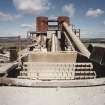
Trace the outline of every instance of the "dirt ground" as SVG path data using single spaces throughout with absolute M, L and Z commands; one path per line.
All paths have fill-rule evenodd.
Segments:
M 61 87 L 55 88 L 39 88 L 23 87 L 6 87 L 2 86 L 1 88 L 0 86 L 0 105 L 105 105 L 105 86 L 88 87 L 83 87 L 67 88 L 59 88 Z

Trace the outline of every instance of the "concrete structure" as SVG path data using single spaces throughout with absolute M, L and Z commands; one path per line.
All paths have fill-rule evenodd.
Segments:
M 80 57 L 85 57 L 88 59 L 90 55 L 90 53 L 82 43 L 80 40 L 78 35 L 76 35 L 76 28 L 73 33 L 74 28 L 73 30 L 70 25 L 69 17 L 63 16 L 61 16 L 56 19 L 52 20 L 50 20 L 46 17 L 37 17 L 37 24 L 36 28 L 37 28 L 36 32 L 31 32 L 27 34 L 31 34 L 31 40 L 33 40 L 27 48 L 27 50 L 21 51 L 21 54 L 19 59 L 21 59 L 23 71 L 20 71 L 20 76 L 19 74 L 18 78 L 22 78 L 40 80 L 62 80 L 81 79 L 92 79 L 96 77 L 96 74 L 94 70 L 93 71 L 93 66 L 91 62 L 84 61 L 82 62 L 77 62 L 78 57 L 78 53 L 79 54 L 83 55 Z

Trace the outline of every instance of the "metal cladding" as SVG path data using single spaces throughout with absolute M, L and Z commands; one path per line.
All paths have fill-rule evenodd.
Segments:
M 37 18 L 36 31 L 39 32 L 46 32 L 48 29 L 48 17 L 40 16 L 42 17 L 37 17 Z
M 60 30 L 64 29 L 62 27 L 62 23 L 64 22 L 68 24 L 69 25 L 70 24 L 69 17 L 65 16 L 59 16 L 58 18 L 59 28 Z

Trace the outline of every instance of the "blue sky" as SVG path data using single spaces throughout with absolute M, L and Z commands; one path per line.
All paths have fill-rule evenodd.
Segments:
M 0 0 L 0 36 L 5 36 L 9 35 L 13 36 L 13 35 L 17 36 L 18 35 L 25 36 L 27 31 L 30 30 L 35 30 L 35 18 L 38 16 L 46 16 L 50 17 L 63 16 L 69 16 L 71 20 L 71 23 L 75 25 L 76 27 L 81 29 L 81 37 L 88 38 L 96 38 L 98 37 L 105 38 L 105 0 Z

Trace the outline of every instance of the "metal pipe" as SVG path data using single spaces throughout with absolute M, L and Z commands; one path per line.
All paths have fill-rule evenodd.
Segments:
M 59 44 L 59 42 L 55 33 L 53 33 L 52 36 L 52 46 L 51 50 L 52 52 L 56 52 L 61 50 Z
M 77 38 L 75 34 L 72 30 L 72 29 L 68 24 L 64 22 L 63 24 L 64 28 L 67 32 L 71 39 L 72 39 L 76 46 L 80 51 L 83 55 L 89 58 L 90 57 L 90 53 L 86 48 L 84 44 L 78 39 L 80 38 Z
M 56 51 L 55 40 L 55 34 L 52 34 L 52 46 L 51 51 L 54 52 Z

